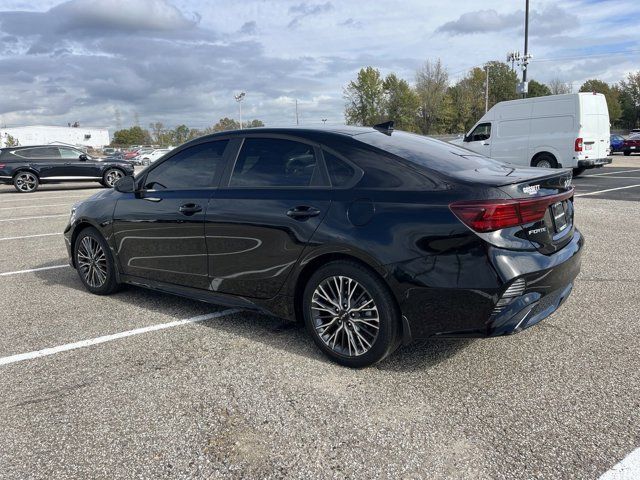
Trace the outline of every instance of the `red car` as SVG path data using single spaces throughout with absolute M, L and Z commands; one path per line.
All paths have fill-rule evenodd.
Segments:
M 626 139 L 624 141 L 622 148 L 622 150 L 625 156 L 629 156 L 632 153 L 640 153 L 640 134 L 632 134 Z

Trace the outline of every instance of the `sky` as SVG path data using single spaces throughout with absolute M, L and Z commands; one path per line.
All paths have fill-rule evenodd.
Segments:
M 233 96 L 244 90 L 243 119 L 257 118 L 272 126 L 294 125 L 297 98 L 300 124 L 343 123 L 344 88 L 361 67 L 374 66 L 384 75 L 393 72 L 413 84 L 416 70 L 428 60 L 442 59 L 453 84 L 471 69 L 493 59 L 504 60 L 509 51 L 523 50 L 524 0 L 367 0 L 209 0 L 0 0 L 0 125 L 66 125 L 78 121 L 82 125 L 115 128 L 161 121 L 169 128 L 181 124 L 201 129 L 226 116 L 238 119 L 239 111 Z M 640 70 L 640 0 L 531 0 L 529 49 L 533 56 L 528 77 L 544 82 L 557 78 L 572 84 L 575 92 L 590 77 L 616 83 L 629 72 Z

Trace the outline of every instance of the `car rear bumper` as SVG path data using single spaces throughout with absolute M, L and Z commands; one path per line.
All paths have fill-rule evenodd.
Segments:
M 608 164 L 612 164 L 612 159 L 608 157 L 604 158 L 596 159 L 587 159 L 578 161 L 578 168 L 594 168 Z
M 561 250 L 551 255 L 528 251 L 512 251 L 489 246 L 487 266 L 497 275 L 498 283 L 495 288 L 488 288 L 482 277 L 488 278 L 492 273 L 478 272 L 478 288 L 468 285 L 463 288 L 445 288 L 413 285 L 405 290 L 399 299 L 400 308 L 405 318 L 404 333 L 405 340 L 435 336 L 458 337 L 490 337 L 516 333 L 536 324 L 556 311 L 571 293 L 575 279 L 580 271 L 581 255 L 584 239 L 576 228 L 572 240 Z

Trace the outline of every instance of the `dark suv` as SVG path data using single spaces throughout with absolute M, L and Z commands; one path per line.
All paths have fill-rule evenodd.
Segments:
M 41 183 L 51 183 L 73 181 L 97 181 L 106 187 L 112 188 L 117 180 L 127 175 L 133 175 L 134 169 L 130 163 L 112 159 L 104 159 L 94 158 L 73 147 L 53 145 L 36 146 L 12 147 L 0 149 L 0 182 L 14 185 L 19 192 L 26 193 L 35 191 Z

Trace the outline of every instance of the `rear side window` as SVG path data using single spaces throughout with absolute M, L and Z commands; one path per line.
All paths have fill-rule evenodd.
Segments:
M 214 182 L 223 167 L 223 155 L 229 140 L 222 140 L 200 144 L 188 148 L 167 159 L 151 170 L 147 176 L 145 182 L 145 189 L 161 190 L 209 188 L 215 186 Z
M 229 186 L 250 187 L 302 187 L 316 184 L 317 171 L 315 154 L 312 146 L 295 141 L 271 138 L 248 138 L 244 141 L 233 170 Z
M 57 147 L 35 147 L 31 148 L 16 150 L 12 152 L 16 156 L 26 158 L 61 158 Z
M 446 142 L 439 141 L 425 136 L 398 131 L 389 136 L 374 132 L 358 135 L 354 138 L 360 141 L 405 159 L 415 164 L 448 174 L 458 171 L 472 170 L 486 167 L 490 168 L 503 167 L 503 163 L 477 154 L 471 151 Z
M 356 174 L 355 169 L 350 165 L 337 157 L 326 151 L 323 151 L 324 160 L 328 171 L 332 187 L 343 187 L 349 184 Z

